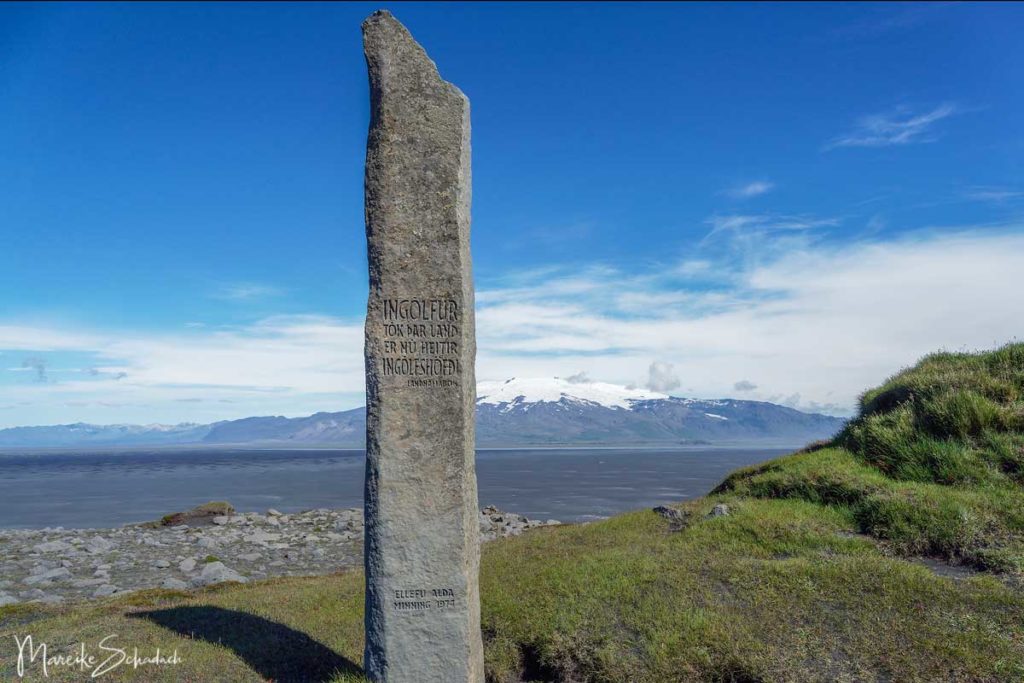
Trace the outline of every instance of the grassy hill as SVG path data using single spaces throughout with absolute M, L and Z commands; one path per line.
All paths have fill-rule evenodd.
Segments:
M 834 440 L 732 475 L 710 496 L 662 512 L 634 512 L 590 525 L 546 528 L 485 546 L 481 574 L 482 610 L 488 676 L 491 681 L 1008 681 L 1024 679 L 1024 344 L 982 354 L 935 354 L 864 395 L 859 416 Z M 104 678 L 152 681 L 358 680 L 362 643 L 362 575 L 352 572 L 325 577 L 280 579 L 246 585 L 228 585 L 193 593 L 152 591 L 85 605 L 54 608 L 18 605 L 0 609 L 0 679 L 14 678 L 14 636 L 31 635 L 56 650 L 116 633 L 121 647 L 138 647 L 142 656 L 178 649 L 181 664 L 133 669 L 123 666 Z M 84 680 L 83 674 L 51 669 L 49 680 Z

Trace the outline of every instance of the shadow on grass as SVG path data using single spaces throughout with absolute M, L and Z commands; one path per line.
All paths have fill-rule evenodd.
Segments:
M 230 649 L 265 679 L 276 681 L 308 681 L 312 683 L 325 683 L 338 674 L 363 674 L 361 667 L 305 634 L 282 624 L 249 613 L 208 606 L 185 606 L 135 613 L 128 616 L 147 620 L 183 636 L 221 645 Z

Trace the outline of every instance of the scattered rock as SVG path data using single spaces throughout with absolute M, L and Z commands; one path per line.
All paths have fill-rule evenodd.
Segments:
M 223 515 L 219 515 L 211 518 L 211 522 L 215 525 L 220 525 L 220 526 L 228 524 L 229 520 L 229 517 Z
M 246 581 L 284 575 L 312 575 L 333 573 L 341 567 L 354 567 L 362 564 L 363 521 L 361 508 L 340 510 L 318 509 L 284 515 L 273 509 L 263 513 L 214 514 L 173 525 L 131 525 L 117 529 L 63 530 L 0 530 L 0 604 L 48 600 L 82 600 L 156 587 L 177 590 L 224 581 Z M 558 523 L 555 519 L 544 522 L 489 507 L 479 515 L 481 538 L 485 540 L 518 535 L 532 529 Z M 225 516 L 228 524 L 211 524 L 212 517 Z M 212 561 L 204 564 L 201 559 L 208 556 Z

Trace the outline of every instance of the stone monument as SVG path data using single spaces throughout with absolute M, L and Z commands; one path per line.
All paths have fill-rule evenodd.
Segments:
M 370 285 L 365 332 L 367 404 L 367 450 L 365 496 L 366 644 L 364 666 L 370 680 L 394 683 L 479 683 L 484 681 L 478 586 L 479 538 L 474 442 L 475 362 L 474 294 L 470 258 L 470 125 L 468 100 L 455 86 L 441 79 L 434 63 L 390 12 L 377 11 L 362 26 L 370 86 L 371 116 L 365 170 L 365 205 Z

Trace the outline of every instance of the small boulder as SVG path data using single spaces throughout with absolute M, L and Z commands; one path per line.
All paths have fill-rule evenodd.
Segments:
M 653 512 L 671 521 L 677 522 L 685 520 L 685 515 L 678 509 L 666 506 L 659 506 L 654 508 L 653 507 Z
M 68 568 L 61 567 L 49 570 L 42 573 L 26 577 L 23 581 L 26 585 L 47 584 L 70 578 L 72 575 Z
M 7 605 L 19 603 L 18 599 L 10 595 L 4 593 L 0 593 L 0 608 Z
M 165 589 L 174 590 L 184 590 L 189 588 L 189 585 L 185 582 L 176 578 L 170 577 L 162 581 L 161 587 Z
M 219 561 L 215 561 L 206 564 L 201 571 L 200 576 L 193 580 L 193 583 L 198 586 L 202 586 L 229 581 L 233 581 L 241 583 L 247 582 L 247 579 L 235 571 L 229 568 Z
M 156 568 L 164 569 L 170 567 L 170 562 L 165 559 L 159 559 L 154 562 L 153 565 Z
M 188 558 L 179 563 L 178 567 L 180 571 L 186 573 L 190 572 L 194 570 L 196 566 L 196 560 L 193 558 Z
M 710 518 L 730 515 L 731 513 L 729 506 L 725 504 L 719 504 L 715 505 L 712 510 L 708 516 Z
M 92 597 L 104 597 L 112 595 L 120 591 L 116 586 L 109 584 L 104 584 L 95 590 Z
M 87 541 L 84 549 L 91 554 L 98 554 L 109 551 L 113 548 L 114 544 L 110 541 L 102 537 L 93 537 Z
M 268 517 L 279 517 L 283 516 L 282 513 L 277 510 L 273 508 L 269 508 L 266 513 Z
M 32 548 L 37 552 L 45 553 L 56 552 L 64 552 L 70 550 L 71 546 L 67 542 L 57 540 L 37 544 Z

